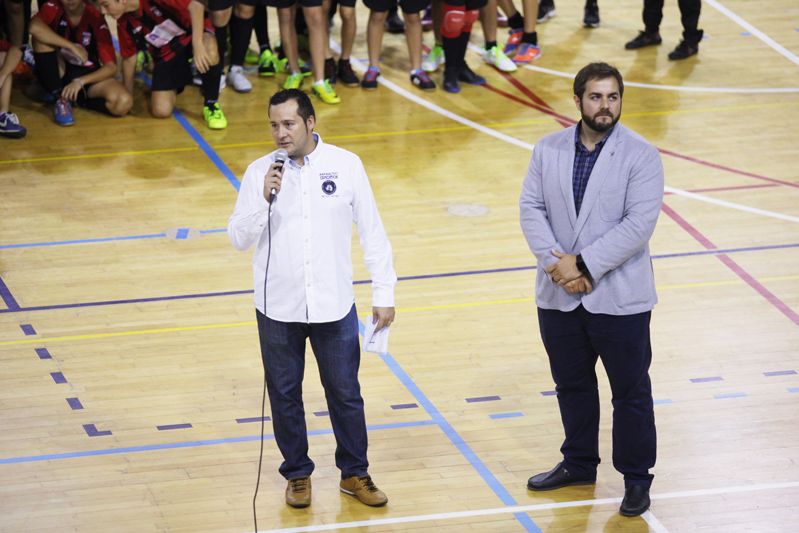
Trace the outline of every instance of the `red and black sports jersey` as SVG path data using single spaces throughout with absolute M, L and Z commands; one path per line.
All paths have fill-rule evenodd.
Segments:
M 117 21 L 118 34 L 121 54 L 123 58 L 131 57 L 139 50 L 144 50 L 148 48 L 150 53 L 155 61 L 168 61 L 174 57 L 176 52 L 191 44 L 191 38 L 192 30 L 190 13 L 188 9 L 191 0 L 140 0 L 139 9 L 135 12 L 123 14 Z M 213 32 L 213 27 L 209 20 L 204 18 L 205 30 Z
M 103 64 L 115 62 L 116 56 L 109 30 L 104 17 L 97 8 L 85 2 L 84 12 L 78 24 L 73 26 L 66 13 L 61 0 L 47 0 L 35 16 L 44 22 L 57 34 L 69 41 L 81 45 L 87 50 L 89 59 L 97 69 Z

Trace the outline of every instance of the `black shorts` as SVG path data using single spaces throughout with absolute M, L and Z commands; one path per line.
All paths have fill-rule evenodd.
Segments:
M 473 10 L 480 9 L 487 4 L 487 0 L 445 0 L 445 4 L 456 6 L 461 6 L 465 7 L 465 10 Z
M 336 3 L 342 7 L 350 7 L 354 8 L 356 5 L 356 0 L 339 0 L 334 3 Z
M 427 0 L 364 0 L 364 4 L 371 10 L 378 12 L 386 12 L 395 6 L 399 5 L 403 12 L 412 14 L 417 13 L 425 9 L 429 3 Z
M 88 91 L 94 84 L 85 84 L 79 93 L 75 103 L 79 106 L 97 111 L 110 113 L 105 105 L 105 98 L 92 98 L 88 97 Z M 97 68 L 89 68 L 66 63 L 65 68 L 65 72 L 61 80 L 63 88 L 76 78 L 89 74 L 97 70 Z
M 280 8 L 285 8 L 290 7 L 296 4 L 302 7 L 317 7 L 322 6 L 323 2 L 322 0 L 267 0 L 267 6 L 271 7 Z
M 210 11 L 221 11 L 233 7 L 234 4 L 239 3 L 252 6 L 258 5 L 260 3 L 259 0 L 208 0 L 207 9 Z
M 192 75 L 189 60 L 192 56 L 189 45 L 180 49 L 173 58 L 167 61 L 155 61 L 152 74 L 152 82 L 151 89 L 154 91 L 175 91 L 178 93 L 182 92 L 185 86 L 192 84 Z

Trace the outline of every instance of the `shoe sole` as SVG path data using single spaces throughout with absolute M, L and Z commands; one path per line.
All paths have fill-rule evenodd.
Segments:
M 0 132 L 0 136 L 13 139 L 20 139 L 25 137 L 27 132 L 13 132 L 15 133 L 7 132 Z
M 375 507 L 380 507 L 384 506 L 388 503 L 387 501 L 375 504 L 365 502 L 357 497 L 355 493 L 347 490 L 340 487 L 340 492 L 341 492 L 354 498 L 361 503 L 368 506 Z
M 538 24 L 539 23 L 544 23 L 548 20 L 556 17 L 558 15 L 557 14 L 554 10 L 547 13 L 542 17 L 537 19 Z
M 644 510 L 639 513 L 635 513 L 625 512 L 624 511 L 620 509 L 619 514 L 626 517 L 636 517 L 641 515 L 648 511 L 650 505 L 647 505 L 647 506 Z
M 286 503 L 287 505 L 291 507 L 299 509 L 306 508 L 310 506 L 310 503 L 300 504 L 295 504 L 287 502 Z
M 564 487 L 571 486 L 593 485 L 597 483 L 595 481 L 578 481 L 570 482 L 551 487 L 543 488 L 538 488 L 532 487 L 528 482 L 527 486 L 528 490 L 539 492 L 543 492 L 547 491 L 556 490 Z

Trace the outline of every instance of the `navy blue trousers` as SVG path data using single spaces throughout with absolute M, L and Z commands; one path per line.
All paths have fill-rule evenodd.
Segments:
M 610 382 L 613 410 L 613 466 L 624 475 L 625 486 L 640 485 L 650 486 L 653 478 L 649 471 L 656 463 L 656 434 L 651 385 L 648 371 L 652 356 L 649 327 L 651 312 L 621 316 L 591 313 L 580 306 L 571 312 L 538 309 L 540 332 L 548 356 L 557 394 L 565 436 L 561 451 L 564 457 L 564 465 L 578 477 L 594 477 L 599 463 L 599 431 L 600 409 L 596 370 L 597 359 L 601 358 Z
M 288 480 L 308 476 L 314 471 L 314 464 L 308 455 L 308 441 L 302 393 L 302 387 L 305 365 L 306 339 L 310 341 L 318 366 L 337 446 L 335 456 L 337 467 L 341 470 L 342 478 L 366 475 L 368 470 L 367 451 L 367 434 L 363 401 L 358 380 L 360 353 L 356 308 L 354 304 L 348 314 L 340 320 L 327 323 L 286 323 L 273 320 L 256 311 L 261 348 L 276 443 L 284 459 L 278 471 Z

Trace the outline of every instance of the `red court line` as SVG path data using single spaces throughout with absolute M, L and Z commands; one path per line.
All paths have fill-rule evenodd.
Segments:
M 543 100 L 535 94 L 521 82 L 509 74 L 501 73 L 504 78 L 518 90 L 530 99 L 531 103 L 526 102 L 511 94 L 487 84 L 484 87 L 505 97 L 533 108 L 551 116 L 565 128 L 577 123 L 577 121 L 556 112 Z M 658 147 L 657 149 L 663 154 L 688 161 L 715 169 L 791 187 L 799 188 L 799 183 L 772 178 L 726 166 Z
M 735 190 L 750 189 L 754 189 L 775 187 L 778 185 L 773 183 L 769 183 L 767 184 L 756 184 L 733 186 L 717 187 L 705 188 L 691 189 L 687 189 L 688 192 L 698 193 L 707 192 L 723 192 Z M 669 195 L 676 193 L 667 192 L 664 194 Z
M 746 271 L 726 254 L 718 254 L 714 256 L 717 258 L 734 273 L 762 296 L 770 303 L 798 326 L 799 326 L 799 315 Z M 717 249 L 717 246 L 686 220 L 670 207 L 664 203 L 661 210 L 708 250 Z

